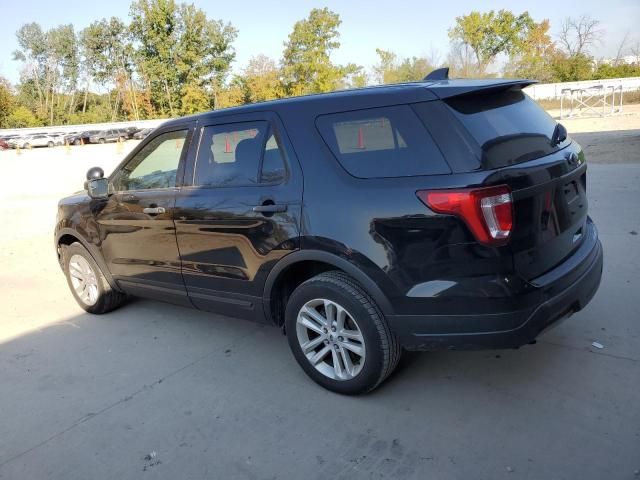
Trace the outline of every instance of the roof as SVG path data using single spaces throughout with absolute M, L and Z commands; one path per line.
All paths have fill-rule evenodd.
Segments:
M 532 80 L 512 79 L 449 79 L 445 80 L 428 80 L 424 81 L 372 86 L 354 89 L 340 90 L 331 92 L 296 96 L 216 110 L 168 121 L 165 125 L 182 121 L 186 118 L 198 119 L 204 116 L 236 114 L 275 109 L 290 106 L 327 102 L 340 102 L 346 100 L 361 100 L 380 98 L 398 97 L 398 102 L 402 101 L 400 97 L 405 98 L 405 102 L 432 100 L 438 98 L 442 99 L 478 91 L 486 91 L 513 87 L 522 88 L 536 82 Z M 410 97 L 409 101 L 404 97 Z

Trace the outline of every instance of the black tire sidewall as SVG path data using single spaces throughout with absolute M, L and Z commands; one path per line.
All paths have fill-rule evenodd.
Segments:
M 73 296 L 81 308 L 90 313 L 101 313 L 105 311 L 106 297 L 106 281 L 100 269 L 93 258 L 85 248 L 75 242 L 74 244 L 65 247 L 63 255 L 63 268 L 68 285 Z M 72 256 L 77 254 L 81 255 L 89 264 L 93 270 L 96 276 L 98 285 L 98 301 L 93 305 L 86 305 L 78 296 L 73 286 L 69 272 L 69 263 Z
M 285 318 L 288 341 L 293 354 L 302 369 L 315 381 L 323 387 L 338 393 L 353 395 L 369 391 L 379 382 L 384 366 L 384 356 L 380 334 L 369 312 L 361 302 L 347 291 L 335 283 L 313 279 L 298 287 L 290 297 L 286 309 Z M 365 341 L 366 355 L 364 367 L 360 373 L 353 379 L 341 381 L 328 378 L 313 367 L 302 351 L 297 338 L 296 324 L 298 312 L 305 303 L 315 298 L 323 298 L 334 301 L 344 307 L 355 320 L 363 335 Z

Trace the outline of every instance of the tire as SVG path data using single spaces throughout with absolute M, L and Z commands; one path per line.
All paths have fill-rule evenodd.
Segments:
M 98 142 L 100 144 L 105 144 L 106 140 L 104 138 L 100 138 Z
M 318 275 L 306 281 L 297 287 L 290 297 L 285 311 L 285 326 L 289 345 L 296 360 L 309 377 L 324 388 L 342 394 L 354 395 L 372 391 L 391 374 L 397 365 L 401 355 L 401 348 L 395 336 L 388 326 L 377 304 L 355 280 L 341 271 L 330 271 Z M 337 327 L 335 331 L 315 330 L 323 324 L 314 319 L 313 329 L 306 328 L 307 320 L 314 318 L 332 319 L 340 316 L 340 309 L 345 310 L 344 330 Z M 318 357 L 326 351 L 324 358 L 315 367 L 306 355 Z M 311 317 L 301 312 L 303 307 L 316 310 L 320 317 Z M 305 353 L 302 344 L 312 345 L 320 341 L 317 346 Z M 363 358 L 356 354 L 356 350 L 364 352 Z M 341 368 L 336 369 L 334 365 L 336 358 Z M 340 332 L 344 332 L 345 337 L 340 336 Z M 347 359 L 351 365 L 351 370 L 347 364 Z M 298 322 L 299 316 L 304 323 Z M 345 352 L 350 358 L 344 358 Z M 341 369 L 343 378 L 339 378 Z
M 47 145 L 50 149 L 51 148 L 55 146 L 54 142 L 50 141 L 49 141 Z
M 80 139 L 75 139 L 73 143 L 76 146 L 82 145 L 80 144 L 82 143 Z
M 25 143 L 22 148 L 25 149 L 26 149 L 30 148 L 30 144 L 29 143 Z
M 96 314 L 104 314 L 117 308 L 123 304 L 126 299 L 126 295 L 117 291 L 112 289 L 97 264 L 87 250 L 79 243 L 76 242 L 68 246 L 63 246 L 62 253 L 63 269 L 71 292 L 79 306 L 89 313 Z M 95 284 L 92 294 L 80 295 L 74 283 L 74 277 L 77 285 L 80 272 L 85 279 L 91 277 Z M 89 272 L 82 266 L 88 266 L 91 271 Z M 85 264 L 78 257 L 84 259 Z M 85 291 L 89 292 L 90 288 Z

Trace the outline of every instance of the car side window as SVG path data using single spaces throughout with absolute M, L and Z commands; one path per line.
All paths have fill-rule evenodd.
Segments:
M 267 121 L 255 121 L 204 127 L 203 130 L 194 173 L 194 185 L 215 187 L 226 186 L 243 186 L 277 182 L 284 178 L 285 170 L 283 157 L 276 136 L 271 132 Z
M 372 108 L 363 110 L 334 113 L 318 117 L 316 123 L 323 138 L 342 166 L 352 175 L 359 178 L 377 178 L 445 174 L 452 173 L 447 162 L 422 122 L 408 105 Z
M 119 191 L 153 189 L 174 187 L 176 183 L 176 176 L 179 162 L 185 147 L 185 139 L 189 130 L 181 130 L 161 134 L 154 138 L 147 144 L 122 168 L 114 182 L 114 188 Z
M 260 176 L 261 183 L 277 183 L 284 180 L 286 174 L 285 163 L 283 158 L 282 149 L 275 134 L 271 131 L 267 140 L 265 147 Z

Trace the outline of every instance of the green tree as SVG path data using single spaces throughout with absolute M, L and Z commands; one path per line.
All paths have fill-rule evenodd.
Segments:
M 484 13 L 473 11 L 467 15 L 456 17 L 456 24 L 449 31 L 449 36 L 451 40 L 468 46 L 474 53 L 479 72 L 485 72 L 487 68 L 499 54 L 513 55 L 521 51 L 528 35 L 528 31 L 535 23 L 527 11 L 517 16 L 510 11 L 502 9 L 497 12 L 493 10 Z
M 203 112 L 209 110 L 211 104 L 210 97 L 202 87 L 196 83 L 188 83 L 182 88 L 181 109 L 181 113 L 185 115 L 193 114 Z
M 552 67 L 555 81 L 562 82 L 584 80 L 592 78 L 593 70 L 593 59 L 589 56 L 585 54 L 578 54 L 570 56 L 563 52 L 557 52 L 552 58 Z
M 24 106 L 19 106 L 7 117 L 7 126 L 10 128 L 23 128 L 41 126 L 43 122 L 35 116 L 31 110 Z
M 376 53 L 379 58 L 379 62 L 373 68 L 375 77 L 378 83 L 385 84 L 418 81 L 422 79 L 435 68 L 430 59 L 423 57 L 412 57 L 399 59 L 395 53 L 380 49 L 376 49 Z
M 15 106 L 15 102 L 14 97 L 12 93 L 10 83 L 4 78 L 0 77 L 0 128 L 6 128 L 8 125 L 8 119 L 13 111 Z
M 175 115 L 182 112 L 182 94 L 188 84 L 190 92 L 195 92 L 196 88 L 211 92 L 212 106 L 215 106 L 216 92 L 221 86 L 235 56 L 232 44 L 238 32 L 229 24 L 225 24 L 221 21 L 208 20 L 204 12 L 193 5 L 177 4 L 172 0 L 138 0 L 132 4 L 130 12 L 132 20 L 130 28 L 138 47 L 137 52 L 139 73 L 148 83 L 151 94 L 151 101 L 156 109 L 164 114 Z M 193 104 L 189 103 L 187 110 L 193 110 Z
M 243 72 L 243 81 L 246 92 L 246 100 L 249 102 L 257 102 L 270 100 L 282 97 L 284 92 L 283 91 L 280 79 L 281 73 L 275 61 L 267 56 L 261 54 L 250 59 L 247 66 Z
M 636 62 L 631 64 L 621 63 L 615 64 L 603 63 L 599 64 L 595 71 L 593 73 L 593 78 L 596 79 L 619 78 L 640 76 L 640 63 Z
M 127 112 L 132 118 L 139 119 L 140 115 L 138 108 L 136 93 L 136 87 L 133 80 L 134 62 L 134 52 L 127 25 L 121 20 L 115 17 L 104 19 L 92 23 L 80 33 L 80 41 L 89 75 L 98 83 L 108 88 L 117 87 L 113 100 L 109 92 L 110 117 L 112 121 L 117 119 L 120 111 L 125 103 L 129 107 Z
M 535 23 L 530 27 L 519 51 L 511 56 L 508 63 L 505 68 L 505 76 L 510 77 L 516 77 L 529 78 L 544 82 L 551 82 L 555 80 L 553 64 L 553 61 L 557 54 L 556 47 L 549 33 L 550 25 L 549 20 L 546 19 L 539 23 Z
M 326 8 L 313 9 L 307 18 L 296 22 L 285 44 L 282 61 L 282 67 L 283 85 L 285 93 L 289 95 L 298 95 L 310 93 L 326 92 L 334 90 L 340 86 L 348 76 L 358 71 L 358 67 L 354 64 L 343 65 L 335 65 L 330 58 L 331 53 L 340 46 L 338 29 L 341 23 L 339 15 Z
M 71 111 L 74 107 L 74 95 L 79 73 L 79 65 L 78 42 L 72 25 L 63 25 L 44 31 L 38 23 L 30 23 L 22 26 L 16 34 L 19 48 L 14 54 L 14 59 L 23 62 L 22 82 L 30 82 L 33 88 L 35 108 L 35 112 L 39 118 L 47 118 L 49 125 L 61 120 L 67 110 Z

